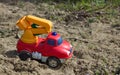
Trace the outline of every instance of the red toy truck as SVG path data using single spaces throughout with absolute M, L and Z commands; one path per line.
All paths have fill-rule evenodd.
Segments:
M 18 41 L 17 46 L 17 51 L 19 55 L 19 57 L 20 59 L 25 61 L 26 60 L 29 58 L 33 58 L 38 60 L 42 60 L 40 61 L 47 63 L 48 66 L 52 68 L 55 68 L 60 67 L 63 62 L 67 59 L 72 57 L 73 52 L 71 44 L 61 38 L 60 34 L 59 34 L 55 32 L 51 32 L 52 23 L 48 20 L 39 18 L 34 16 L 29 15 L 24 17 L 23 17 L 19 20 L 18 20 L 17 24 L 20 29 L 24 30 L 24 34 L 22 36 Z M 40 34 L 44 34 L 42 33 L 46 33 L 48 34 L 47 38 L 42 38 L 36 35 Z M 42 31 L 40 30 L 43 29 Z

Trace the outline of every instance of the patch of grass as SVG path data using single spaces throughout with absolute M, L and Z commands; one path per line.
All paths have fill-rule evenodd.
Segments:
M 24 6 L 24 2 L 22 1 L 18 1 L 17 3 L 18 7 L 23 8 Z
M 115 7 L 120 5 L 120 0 L 73 0 L 75 1 L 71 0 L 67 0 L 65 1 L 61 0 L 61 2 L 58 2 L 60 3 L 56 5 L 56 7 L 61 9 L 73 11 L 71 10 L 79 10 L 84 9 L 88 11 L 90 11 L 102 8 L 105 6 L 108 6 Z M 52 1 L 57 1 L 55 0 L 54 0 Z
M 92 15 L 95 16 L 99 19 L 103 19 L 104 17 L 104 16 L 111 19 L 114 17 L 118 17 L 119 12 L 120 11 L 115 9 L 118 8 L 120 5 L 120 0 L 26 0 L 29 2 L 33 3 L 37 5 L 40 5 L 41 3 L 45 3 L 49 5 L 46 7 L 47 8 L 51 11 L 49 12 L 53 12 L 52 10 L 58 9 L 63 10 L 69 12 L 78 12 L 83 11 L 87 13 L 91 13 L 88 15 Z M 27 2 L 23 0 L 19 1 L 17 3 L 19 7 L 23 8 L 24 6 L 24 2 Z M 60 18 L 52 15 L 51 17 L 50 15 L 50 19 L 59 19 L 60 21 L 64 19 L 62 18 Z M 39 7 L 38 6 L 38 10 L 44 10 L 46 8 Z M 90 18 L 89 23 L 92 23 L 93 21 L 93 19 L 91 19 Z M 51 7 L 54 6 L 54 8 Z M 97 12 L 99 13 L 96 13 Z
M 119 11 L 115 9 L 120 6 L 120 0 L 68 0 L 64 1 L 62 0 L 60 1 L 58 2 L 60 3 L 56 3 L 55 7 L 61 9 L 62 10 L 71 11 L 75 11 L 73 12 L 78 11 L 79 11 L 83 10 L 89 13 L 92 13 L 93 15 L 93 12 L 101 12 L 99 13 L 105 16 L 107 16 L 107 18 L 111 18 L 117 16 L 115 15 L 119 14 Z M 52 1 L 56 1 L 58 0 L 54 0 Z M 105 13 L 100 13 L 103 12 Z
M 95 75 L 101 75 L 100 71 L 98 70 L 96 70 L 95 73 Z
M 81 2 L 79 1 L 75 3 L 71 2 L 66 3 L 68 2 L 58 4 L 54 7 L 61 9 L 62 10 L 71 11 L 75 11 L 73 10 L 77 11 L 83 9 L 88 10 L 86 9 L 90 9 L 91 5 L 89 3 L 85 3 L 84 1 Z
M 95 18 L 89 18 L 88 21 L 88 23 L 92 23 L 96 22 Z
M 118 7 L 120 4 L 120 0 L 26 0 L 28 1 L 36 4 L 43 3 L 53 4 L 57 7 L 55 8 L 60 8 L 60 9 L 72 11 L 75 10 L 79 10 L 83 9 L 87 11 L 93 11 L 97 9 L 100 9 L 106 6 L 110 6 L 111 8 L 116 7 Z M 18 2 L 20 5 L 24 4 L 20 2 L 24 2 L 24 0 L 22 0 Z

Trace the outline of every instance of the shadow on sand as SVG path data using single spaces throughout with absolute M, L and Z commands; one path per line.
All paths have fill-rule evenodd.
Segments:
M 16 58 L 17 56 L 17 51 L 15 50 L 10 50 L 6 52 L 3 54 L 9 58 Z

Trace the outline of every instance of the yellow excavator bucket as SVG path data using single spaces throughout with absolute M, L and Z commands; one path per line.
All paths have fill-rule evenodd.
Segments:
M 39 37 L 33 35 L 38 34 L 47 34 L 52 31 L 52 22 L 48 20 L 41 18 L 30 15 L 27 16 L 25 16 L 21 18 L 21 19 L 17 21 L 17 26 L 22 30 L 24 30 L 24 32 L 21 38 L 22 41 L 26 43 L 33 43 L 37 42 L 37 38 Z M 35 27 L 32 27 L 32 25 L 35 25 Z
M 30 24 L 27 22 L 25 18 L 27 17 L 25 16 L 23 17 L 19 20 L 17 21 L 16 25 L 22 30 L 23 30 L 27 29 Z

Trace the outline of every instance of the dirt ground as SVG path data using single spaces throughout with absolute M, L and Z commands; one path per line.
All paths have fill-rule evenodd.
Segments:
M 111 21 L 107 20 L 103 20 L 102 22 L 96 19 L 96 17 L 90 17 L 89 19 L 85 19 L 81 16 L 79 16 L 79 13 L 75 14 L 72 14 L 69 12 L 62 11 L 58 9 L 55 9 L 54 5 L 47 6 L 49 5 L 45 3 L 41 3 L 37 5 L 33 3 L 27 2 L 16 3 L 8 2 L 1 0 L 0 1 L 0 75 L 115 75 L 120 74 L 120 24 L 119 20 L 120 20 L 119 15 L 117 19 Z M 16 45 L 18 38 L 16 38 L 16 34 L 18 30 L 16 26 L 16 21 L 23 16 L 30 14 L 37 16 L 49 19 L 53 22 L 54 26 L 53 31 L 59 32 L 63 38 L 63 39 L 70 41 L 74 48 L 74 54 L 72 58 L 68 60 L 65 64 L 63 64 L 61 68 L 57 70 L 49 68 L 46 64 L 40 63 L 34 60 L 22 61 L 18 58 L 16 51 Z M 89 22 L 91 18 L 95 22 Z

